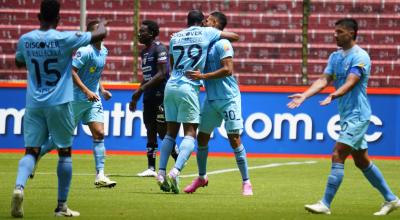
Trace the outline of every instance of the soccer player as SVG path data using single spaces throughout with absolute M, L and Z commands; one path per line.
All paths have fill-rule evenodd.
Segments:
M 323 75 L 311 85 L 311 87 L 302 93 L 289 96 L 292 100 L 288 103 L 288 107 L 293 109 L 298 107 L 308 98 L 316 94 L 333 81 L 336 90 L 320 102 L 321 107 L 330 104 L 334 99 L 338 99 L 338 107 L 340 119 L 341 132 L 333 150 L 331 171 L 328 177 L 325 193 L 321 201 L 310 205 L 305 205 L 305 209 L 313 213 L 324 214 L 331 214 L 330 208 L 331 203 L 342 181 L 344 174 L 344 165 L 346 158 L 350 155 L 352 156 L 355 164 L 363 173 L 372 186 L 374 186 L 382 195 L 385 201 L 380 210 L 373 215 L 386 215 L 400 206 L 400 200 L 390 189 L 381 172 L 376 165 L 371 162 L 368 156 L 368 148 L 366 140 L 364 136 L 368 128 L 371 114 L 371 110 L 366 91 L 369 75 L 370 77 L 371 63 L 370 58 L 367 52 L 358 46 L 356 42 L 358 27 L 356 20 L 348 18 L 338 20 L 335 24 L 335 36 L 337 44 L 341 49 L 331 54 Z
M 107 34 L 104 21 L 99 23 L 99 27 L 96 31 L 83 33 L 74 31 L 60 32 L 56 30 L 60 18 L 59 14 L 60 4 L 57 0 L 42 0 L 38 16 L 40 23 L 40 28 L 27 33 L 20 37 L 17 47 L 15 62 L 18 68 L 26 67 L 28 71 L 28 80 L 26 100 L 26 108 L 24 118 L 24 138 L 26 150 L 24 156 L 19 162 L 16 184 L 12 197 L 11 206 L 11 216 L 16 217 L 24 217 L 23 206 L 24 190 L 28 177 L 32 172 L 40 151 L 40 147 L 47 139 L 50 134 L 58 147 L 59 160 L 57 169 L 58 183 L 58 204 L 55 212 L 55 216 L 79 216 L 79 212 L 70 210 L 66 204 L 72 176 L 72 170 L 71 149 L 73 129 L 72 107 L 70 103 L 73 99 L 73 85 L 71 73 L 72 54 L 73 50 L 85 45 L 102 40 Z
M 198 10 L 193 10 L 188 13 L 187 20 L 188 28 L 178 32 L 173 35 L 170 41 L 169 51 L 170 55 L 170 62 L 172 69 L 172 73 L 167 83 L 165 90 L 164 105 L 167 124 L 167 133 L 163 141 L 160 153 L 159 171 L 157 177 L 157 181 L 161 190 L 179 193 L 179 175 L 194 149 L 194 144 L 196 136 L 196 132 L 200 116 L 199 89 L 201 82 L 197 80 L 191 80 L 185 76 L 186 71 L 191 70 L 198 70 L 203 71 L 208 47 L 211 42 L 219 40 L 221 38 L 227 38 L 231 40 L 238 40 L 238 35 L 230 32 L 223 32 L 211 27 L 201 27 L 204 16 L 202 12 Z M 183 123 L 184 137 L 179 147 L 179 154 L 175 164 L 168 175 L 168 182 L 166 176 L 166 168 L 168 161 L 169 155 L 175 145 L 175 140 L 181 124 Z
M 169 76 L 169 63 L 167 48 L 160 42 L 155 39 L 159 33 L 159 27 L 156 22 L 149 20 L 143 21 L 139 30 L 139 42 L 145 45 L 145 47 L 141 52 L 143 79 L 141 85 L 132 96 L 132 99 L 130 103 L 130 110 L 135 112 L 137 103 L 143 92 L 143 115 L 144 121 L 147 131 L 147 149 L 148 169 L 136 175 L 143 177 L 154 176 L 158 175 L 155 171 L 156 155 L 158 147 L 157 138 L 157 133 L 162 140 L 166 133 L 166 125 L 163 107 L 164 92 L 165 86 Z M 178 154 L 175 148 L 171 151 L 171 155 L 176 161 Z
M 104 173 L 105 154 L 104 135 L 104 114 L 100 96 L 100 92 L 105 99 L 108 100 L 113 96 L 108 90 L 105 90 L 100 82 L 101 75 L 103 71 L 108 53 L 107 48 L 103 45 L 102 41 L 98 41 L 84 47 L 79 48 L 74 57 L 72 63 L 72 73 L 74 84 L 74 100 L 72 104 L 74 120 L 74 129 L 81 120 L 83 124 L 88 125 L 92 135 L 93 145 L 93 154 L 95 159 L 96 177 L 94 183 L 96 187 L 114 187 L 117 183 L 114 181 L 109 179 Z M 39 159 L 46 153 L 57 148 L 51 136 L 48 142 L 42 146 Z M 94 31 L 98 29 L 99 21 L 92 21 L 87 24 L 87 31 Z
M 206 89 L 206 97 L 203 103 L 199 128 L 199 132 L 197 138 L 198 143 L 197 160 L 199 175 L 193 182 L 183 190 L 187 193 L 193 193 L 200 187 L 208 186 L 208 179 L 206 173 L 206 169 L 208 153 L 208 143 L 210 139 L 210 135 L 215 128 L 220 126 L 223 119 L 225 122 L 225 128 L 227 132 L 230 144 L 233 149 L 238 167 L 242 177 L 242 194 L 247 196 L 253 194 L 248 172 L 248 168 L 245 147 L 241 144 L 240 132 L 243 128 L 243 121 L 241 111 L 241 97 L 239 87 L 233 75 L 232 77 L 233 67 L 233 56 L 234 52 L 231 44 L 227 39 L 222 39 L 209 46 L 204 72 L 204 74 L 199 71 L 188 71 L 186 76 L 193 80 L 204 80 L 204 84 Z M 214 27 L 222 31 L 227 24 L 227 18 L 222 12 L 213 12 L 208 17 L 206 21 L 206 26 Z

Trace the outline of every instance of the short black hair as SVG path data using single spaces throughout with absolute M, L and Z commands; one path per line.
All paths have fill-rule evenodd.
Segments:
M 358 29 L 358 24 L 356 20 L 352 18 L 345 18 L 338 20 L 335 24 L 335 26 L 343 26 L 354 31 L 353 41 L 354 40 L 356 40 Z
M 148 28 L 148 29 L 154 38 L 158 36 L 159 32 L 159 26 L 155 21 L 149 20 L 144 20 L 142 23 L 142 25 L 146 25 Z
M 86 30 L 89 31 L 93 31 L 96 24 L 97 26 L 100 22 L 97 20 L 92 20 L 94 21 L 90 21 L 87 25 L 87 26 Z
M 60 6 L 60 4 L 58 0 L 42 0 L 40 8 L 40 15 L 42 20 L 43 18 L 43 21 L 50 22 L 56 21 L 59 16 Z
M 202 23 L 204 19 L 204 13 L 203 15 L 202 11 L 195 9 L 196 10 L 192 10 L 188 13 L 187 20 L 187 25 L 189 26 L 198 25 L 202 24 Z
M 221 12 L 217 11 L 215 11 L 210 14 L 210 15 L 216 18 L 218 21 L 220 27 L 218 28 L 221 30 L 223 30 L 227 24 L 227 19 L 225 14 Z

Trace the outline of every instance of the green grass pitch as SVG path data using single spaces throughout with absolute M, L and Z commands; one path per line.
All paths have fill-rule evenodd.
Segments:
M 134 176 L 146 167 L 146 156 L 131 156 L 109 155 L 106 162 L 106 172 L 110 177 L 118 182 L 116 188 L 109 188 L 98 189 L 94 187 L 94 164 L 92 155 L 73 155 L 73 176 L 68 205 L 81 213 L 80 219 L 202 219 L 299 219 L 364 219 L 379 219 L 371 214 L 379 209 L 383 200 L 380 195 L 367 181 L 362 174 L 354 165 L 352 160 L 347 161 L 344 180 L 333 203 L 331 216 L 314 215 L 307 213 L 304 209 L 304 204 L 318 201 L 322 196 L 330 166 L 330 159 L 299 159 L 295 158 L 283 159 L 261 158 L 249 158 L 249 167 L 256 167 L 272 164 L 280 165 L 249 170 L 255 196 L 244 198 L 241 194 L 241 179 L 238 171 L 209 175 L 209 187 L 201 188 L 194 194 L 188 194 L 182 193 L 177 195 L 160 191 L 154 178 L 140 178 Z M 57 198 L 57 179 L 56 175 L 57 155 L 51 154 L 45 156 L 40 162 L 35 178 L 28 181 L 25 192 L 24 205 L 25 219 L 54 219 L 53 213 Z M 10 200 L 15 181 L 18 163 L 23 154 L 5 154 L 0 154 L 0 219 L 10 219 Z M 375 160 L 395 194 L 400 194 L 400 162 L 393 160 Z M 234 158 L 218 157 L 210 157 L 208 171 L 222 170 L 236 167 Z M 182 175 L 196 174 L 196 158 L 192 156 Z M 381 219 L 400 219 L 400 209 Z M 192 181 L 193 177 L 181 178 L 181 189 Z M 295 162 L 315 161 L 315 163 L 292 165 L 282 165 L 286 163 Z M 171 157 L 169 166 L 173 161 Z

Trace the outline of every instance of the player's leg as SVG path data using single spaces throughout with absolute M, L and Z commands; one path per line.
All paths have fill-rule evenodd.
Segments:
M 215 109 L 213 109 L 209 101 L 205 97 L 202 107 L 199 127 L 199 131 L 197 137 L 198 144 L 196 157 L 197 161 L 198 169 L 199 176 L 194 179 L 191 184 L 185 187 L 184 192 L 189 193 L 194 193 L 199 187 L 203 187 L 208 185 L 207 168 L 208 148 L 208 144 L 210 137 L 211 133 L 213 132 L 214 128 L 220 126 L 222 122 L 222 119 Z
M 170 190 L 170 186 L 166 180 L 166 170 L 168 162 L 169 157 L 172 151 L 175 146 L 175 140 L 180 128 L 180 123 L 172 122 L 167 122 L 167 133 L 163 140 L 160 151 L 160 155 L 159 168 L 157 176 L 157 182 L 160 187 L 161 191 L 169 192 Z
M 166 134 L 167 130 L 167 124 L 165 119 L 165 115 L 164 106 L 162 102 L 163 101 L 158 102 L 160 103 L 157 107 L 157 117 L 156 115 L 157 130 L 158 136 L 163 140 Z M 177 147 L 176 148 L 176 144 L 171 153 L 171 157 L 176 161 L 177 157 L 178 157 L 179 151 Z
M 183 169 L 187 161 L 194 150 L 196 135 L 197 128 L 200 121 L 200 114 L 199 91 L 199 87 L 186 83 L 184 83 L 178 87 L 177 94 L 178 112 L 177 117 L 177 121 L 183 123 L 184 137 L 179 147 L 179 154 L 173 169 L 169 173 L 168 177 L 171 184 L 171 189 L 175 194 L 179 193 L 179 174 Z
M 55 215 L 58 216 L 69 216 L 67 217 L 79 216 L 79 212 L 73 211 L 68 208 L 67 203 L 68 196 L 72 177 L 72 168 L 71 147 L 73 139 L 73 133 L 75 126 L 73 116 L 72 103 L 67 103 L 55 106 L 46 110 L 47 119 L 47 123 L 49 128 L 49 132 L 52 137 L 54 142 L 58 147 L 58 151 L 59 159 L 57 168 L 58 184 L 58 204 L 55 210 Z
M 96 119 L 97 121 L 93 121 L 88 123 L 89 128 L 92 134 L 93 144 L 93 153 L 95 161 L 96 172 L 96 176 L 95 181 L 94 183 L 96 187 L 110 187 L 108 188 L 114 187 L 117 183 L 117 182 L 109 179 L 104 173 L 105 162 L 106 154 L 106 149 L 104 143 L 104 123 L 102 122 L 97 122 L 102 119 Z
M 25 114 L 23 119 L 24 129 L 24 140 L 26 148 L 24 155 L 19 162 L 18 166 L 18 170 L 15 187 L 13 192 L 11 204 L 11 215 L 14 217 L 23 217 L 24 213 L 23 210 L 23 206 L 24 190 L 27 180 L 29 176 L 33 170 L 40 151 L 40 146 L 44 143 L 48 136 L 47 125 L 44 112 L 42 108 L 34 109 L 26 108 Z
M 158 147 L 157 138 L 157 116 L 158 102 L 155 101 L 157 100 L 148 100 L 143 103 L 143 118 L 144 122 L 147 132 L 147 142 L 146 146 L 148 166 L 147 169 L 142 172 L 138 173 L 137 175 L 141 177 L 150 177 L 158 175 L 155 171 L 156 165 L 155 166 L 156 160 L 156 155 Z
M 353 149 L 349 146 L 343 143 L 337 142 L 334 149 L 332 157 L 332 164 L 330 174 L 328 177 L 327 183 L 324 195 L 321 201 L 311 205 L 305 205 L 305 209 L 313 213 L 320 214 L 330 214 L 330 206 L 333 199 L 342 182 L 344 174 L 344 164 L 346 159 Z
M 372 186 L 376 188 L 380 192 L 383 197 L 385 201 L 382 206 L 380 210 L 373 215 L 386 215 L 398 208 L 400 208 L 400 201 L 398 197 L 392 192 L 381 172 L 377 166 L 369 160 L 367 148 L 362 150 L 354 151 L 353 150 L 352 154 L 355 164 L 363 173 Z
M 234 152 L 237 165 L 241 174 L 242 180 L 242 194 L 246 196 L 253 195 L 252 186 L 250 180 L 248 169 L 247 155 L 245 148 L 242 143 L 240 137 L 240 133 L 243 128 L 243 121 L 241 107 L 241 96 L 237 95 L 236 97 L 230 99 L 224 100 L 216 100 L 214 104 L 216 108 L 220 110 L 221 117 L 223 117 L 225 122 L 225 129 L 227 133 L 230 144 Z

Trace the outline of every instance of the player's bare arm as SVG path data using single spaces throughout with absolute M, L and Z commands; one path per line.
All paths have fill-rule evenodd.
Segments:
M 73 66 L 72 74 L 73 80 L 75 85 L 87 96 L 88 100 L 94 102 L 100 100 L 100 99 L 96 94 L 86 87 L 80 78 L 78 74 L 78 69 L 74 67 Z
M 233 32 L 222 31 L 220 35 L 221 40 L 222 39 L 226 39 L 232 42 L 238 41 L 240 39 L 239 35 Z
M 109 21 L 103 20 L 101 21 L 100 21 L 97 29 L 91 32 L 92 34 L 91 40 L 90 42 L 91 44 L 94 43 L 98 42 L 104 39 L 107 35 L 108 34 L 106 26 L 108 22 Z
M 167 75 L 167 67 L 166 63 L 158 63 L 157 66 L 157 74 L 149 81 L 141 85 L 139 89 L 140 89 L 143 91 L 148 90 L 146 89 L 154 88 L 158 86 L 166 79 Z
M 330 104 L 332 100 L 333 100 L 344 95 L 353 89 L 355 85 L 359 82 L 360 78 L 358 75 L 350 73 L 346 80 L 345 84 L 344 84 L 334 92 L 332 93 L 322 101 L 320 103 L 321 106 L 324 106 Z
M 193 80 L 200 80 L 205 79 L 203 80 L 216 79 L 226 77 L 232 75 L 233 71 L 233 61 L 232 57 L 227 57 L 221 60 L 221 68 L 215 71 L 204 74 L 197 70 L 198 71 L 187 71 L 186 74 L 187 77 Z
M 301 93 L 297 93 L 289 96 L 290 99 L 293 99 L 286 105 L 291 109 L 293 109 L 298 107 L 308 98 L 316 94 L 329 85 L 329 84 L 332 80 L 332 76 L 331 76 L 327 74 L 323 74 L 320 78 L 315 81 L 305 92 Z
M 108 90 L 106 90 L 103 86 L 101 82 L 99 82 L 100 91 L 102 95 L 106 101 L 112 98 L 112 93 Z

